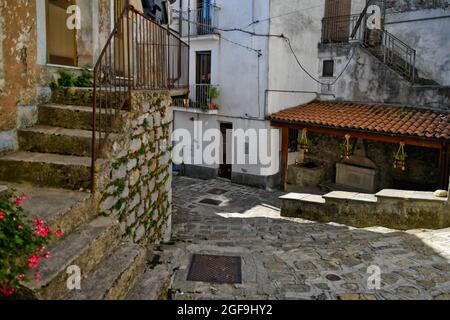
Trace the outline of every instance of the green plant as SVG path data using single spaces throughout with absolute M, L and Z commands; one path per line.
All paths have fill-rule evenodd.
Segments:
M 220 92 L 218 88 L 214 86 L 209 86 L 207 92 L 207 94 L 209 98 L 209 102 L 214 103 L 220 96 Z
M 93 76 L 92 76 L 91 72 L 84 70 L 81 75 L 76 78 L 75 82 L 75 86 L 78 87 L 92 87 L 92 80 Z
M 59 69 L 58 72 L 59 76 L 60 76 L 57 82 L 58 86 L 61 87 L 74 87 L 77 80 L 75 76 L 72 74 L 63 69 Z
M 13 192 L 11 191 L 0 198 L 0 293 L 4 296 L 12 296 L 21 282 L 28 282 L 29 280 L 26 275 L 31 269 L 34 273 L 34 277 L 36 281 L 40 281 L 40 276 L 39 267 L 42 261 L 50 258 L 50 253 L 45 249 L 53 233 L 43 220 L 36 218 L 32 221 L 27 219 L 21 206 L 22 202 L 28 200 L 26 195 L 15 197 Z M 62 236 L 62 231 L 60 229 L 54 234 L 57 238 Z

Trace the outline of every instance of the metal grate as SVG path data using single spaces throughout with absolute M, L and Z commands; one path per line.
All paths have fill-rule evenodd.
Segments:
M 187 280 L 190 281 L 225 284 L 238 284 L 242 283 L 242 259 L 240 257 L 205 255 L 194 255 L 190 267 Z

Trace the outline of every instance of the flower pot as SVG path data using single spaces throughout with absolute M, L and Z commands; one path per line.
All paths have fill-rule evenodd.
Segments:
M 213 103 L 209 103 L 208 105 L 208 109 L 211 110 L 216 110 L 218 109 L 217 104 Z
M 407 170 L 406 169 L 406 161 L 404 160 L 399 159 L 395 159 L 394 162 L 394 167 L 395 169 L 399 168 L 403 171 Z
M 346 150 L 342 152 L 341 157 L 341 158 L 346 159 L 348 160 L 353 154 L 352 150 Z
M 300 145 L 300 149 L 306 151 L 304 152 L 309 152 L 309 147 L 310 147 L 308 143 L 301 143 Z

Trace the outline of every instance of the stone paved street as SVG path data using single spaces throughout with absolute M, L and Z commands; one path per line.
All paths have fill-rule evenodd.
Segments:
M 173 237 L 171 266 L 175 271 L 171 292 L 173 299 L 450 299 L 450 229 L 432 231 L 426 230 L 415 230 L 403 232 L 381 228 L 358 229 L 336 224 L 320 224 L 298 219 L 285 219 L 280 217 L 278 197 L 283 193 L 276 191 L 272 192 L 235 185 L 220 180 L 204 181 L 175 176 L 173 193 L 174 215 Z M 190 262 L 194 253 L 242 257 L 242 284 L 221 285 L 186 281 Z M 381 290 L 371 290 L 368 286 L 369 266 L 378 266 L 381 271 Z M 219 206 L 199 203 L 206 198 L 219 201 Z

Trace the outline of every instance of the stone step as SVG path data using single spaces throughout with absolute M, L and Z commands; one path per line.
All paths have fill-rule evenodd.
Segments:
M 157 265 L 155 268 L 146 270 L 144 274 L 140 278 L 135 285 L 130 291 L 126 297 L 126 300 L 167 300 L 169 295 L 169 290 L 171 286 L 172 282 L 172 278 L 173 274 L 166 269 L 168 268 L 164 265 Z
M 90 157 L 91 153 L 92 131 L 85 130 L 65 129 L 65 128 L 40 125 L 31 128 L 20 130 L 18 132 L 19 148 L 23 151 L 60 154 L 67 155 L 72 155 L 86 157 Z
M 88 224 L 84 225 L 50 248 L 51 256 L 46 267 L 41 270 L 41 282 L 32 281 L 18 290 L 18 297 L 30 299 L 50 300 L 63 299 L 71 294 L 71 292 L 66 285 L 69 278 L 68 269 L 71 266 L 77 266 L 81 272 L 81 277 L 88 274 L 98 266 L 101 261 L 113 251 L 120 241 L 120 230 L 117 222 L 112 219 L 104 217 L 99 217 L 92 221 Z M 33 279 L 33 273 L 28 276 Z
M 37 217 L 44 220 L 48 224 L 52 230 L 62 229 L 64 236 L 68 235 L 81 225 L 95 218 L 95 212 L 92 200 L 91 194 L 89 193 L 59 189 L 34 187 L 27 185 L 0 182 L 14 191 L 16 195 L 27 194 L 28 200 L 23 202 L 22 206 L 27 217 L 32 219 Z
M 71 129 L 92 131 L 92 106 L 63 105 L 59 104 L 45 104 L 39 106 L 38 119 L 38 124 L 43 125 Z M 102 127 L 112 122 L 112 115 L 114 115 L 115 109 L 100 109 L 97 118 L 97 124 L 101 121 Z
M 91 172 L 91 159 L 87 157 L 81 157 L 60 155 L 39 153 L 25 152 L 23 151 L 0 156 L 0 180 L 19 183 L 30 183 L 37 186 L 44 187 L 55 187 L 75 190 L 86 189 L 90 188 Z
M 88 275 L 81 283 L 81 290 L 73 293 L 68 300 L 117 300 L 125 298 L 130 289 L 134 286 L 137 280 L 144 272 L 146 261 L 146 249 L 139 245 L 129 243 L 125 243 L 118 246 L 111 255 L 104 259 L 95 270 Z

